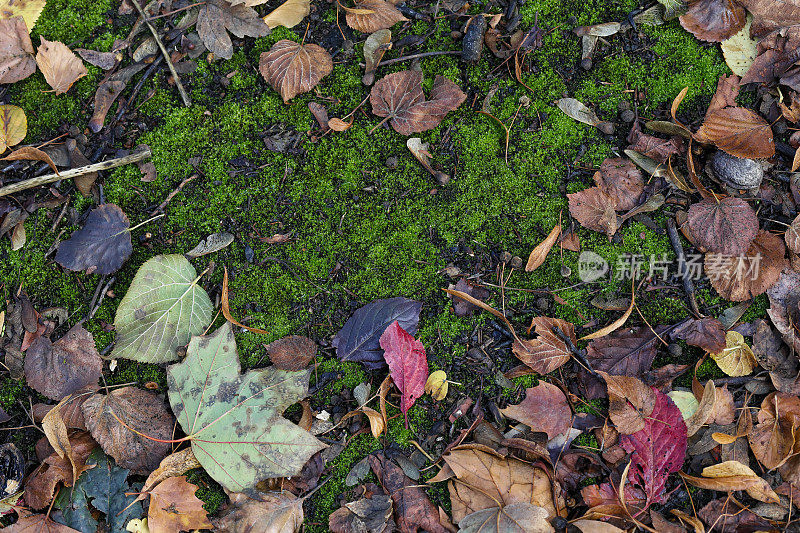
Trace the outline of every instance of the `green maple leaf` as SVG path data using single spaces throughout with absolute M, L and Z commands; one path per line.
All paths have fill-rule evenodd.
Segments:
M 211 335 L 191 337 L 185 361 L 170 366 L 167 371 L 168 397 L 175 415 L 191 443 L 194 455 L 210 476 L 228 490 L 238 492 L 253 487 L 261 480 L 276 477 L 289 477 L 298 474 L 310 457 L 325 446 L 312 435 L 282 416 L 286 409 L 306 396 L 310 371 L 290 372 L 271 367 L 242 374 L 231 324 L 227 323 Z

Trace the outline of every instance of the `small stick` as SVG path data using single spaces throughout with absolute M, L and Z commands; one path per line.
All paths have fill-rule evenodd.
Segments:
M 188 183 L 198 177 L 195 173 L 181 181 L 177 188 L 168 194 L 167 198 L 151 213 L 151 216 L 155 217 L 159 212 L 163 212 L 164 210 L 171 201 L 184 187 Z
M 670 241 L 679 263 L 685 265 L 686 259 L 677 229 L 676 223 L 674 219 L 668 217 L 667 224 L 667 231 Z M 691 309 L 695 316 L 701 318 L 704 316 L 699 310 L 695 294 L 695 288 L 692 280 L 685 271 L 682 276 L 683 288 L 687 295 Z
M 131 0 L 131 2 L 138 11 L 152 34 L 175 81 L 176 86 L 186 107 L 191 107 L 191 102 L 180 80 L 180 78 L 172 62 L 166 49 L 155 28 L 152 24 L 137 0 Z
M 427 52 L 409 55 L 380 62 L 380 66 L 385 66 L 404 61 L 416 59 L 426 57 L 442 55 L 459 55 L 463 52 L 459 51 L 430 51 L 432 52 Z
M 15 193 L 42 185 L 62 180 L 69 179 L 95 172 L 105 170 L 143 161 L 151 156 L 151 151 L 147 149 L 142 151 L 122 157 L 64 171 L 60 174 L 50 174 L 25 180 L 15 183 L 0 187 L 0 197 Z

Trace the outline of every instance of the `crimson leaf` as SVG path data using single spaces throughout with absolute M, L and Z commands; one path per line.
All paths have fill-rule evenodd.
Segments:
M 388 364 L 393 381 L 401 392 L 401 410 L 405 417 L 405 426 L 408 428 L 407 411 L 423 393 L 428 376 L 428 365 L 424 345 L 401 327 L 396 319 L 384 332 L 380 338 L 380 346 L 385 350 L 384 357 Z

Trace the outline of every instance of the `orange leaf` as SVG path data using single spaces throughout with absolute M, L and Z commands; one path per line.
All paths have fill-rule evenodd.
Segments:
M 228 276 L 227 268 L 225 266 L 221 299 L 221 306 L 223 315 L 228 321 L 253 333 L 268 334 L 270 332 L 260 329 L 247 326 L 241 323 L 234 318 L 230 312 L 229 303 Z
M 724 151 L 734 156 L 742 158 L 769 158 L 775 154 L 775 145 L 770 124 L 763 118 L 752 111 L 741 107 L 727 107 L 709 112 L 702 125 L 694 137 L 698 142 L 715 145 Z

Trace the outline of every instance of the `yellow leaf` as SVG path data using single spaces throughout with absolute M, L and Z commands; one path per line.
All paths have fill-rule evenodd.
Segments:
M 726 62 L 733 73 L 739 76 L 743 76 L 749 69 L 756 57 L 757 53 L 757 42 L 750 37 L 750 29 L 752 21 L 752 17 L 748 16 L 746 25 L 737 33 L 731 37 L 721 42 L 721 48 Z
M 366 406 L 362 406 L 361 408 L 363 412 L 367 415 L 370 425 L 372 435 L 377 439 L 384 431 L 386 425 L 382 415 L 377 411 L 373 409 Z
M 0 105 L 0 153 L 3 153 L 9 147 L 20 143 L 25 137 L 27 133 L 27 119 L 23 110 L 19 107 L 12 105 Z
M 727 375 L 736 377 L 749 375 L 756 368 L 756 360 L 751 348 L 745 342 L 743 335 L 735 331 L 731 330 L 726 333 L 726 341 L 727 347 L 722 352 L 711 355 L 721 370 Z
M 131 533 L 150 533 L 150 531 L 147 522 L 147 517 L 142 519 L 134 519 L 129 522 L 126 526 L 126 530 Z
M 23 17 L 29 32 L 32 30 L 45 5 L 46 0 L 0 0 L 0 19 L 9 19 L 19 16 Z
M 718 479 L 721 478 L 742 477 L 753 478 L 757 480 L 757 483 L 746 489 L 750 496 L 762 502 L 775 503 L 779 501 L 778 495 L 772 490 L 767 482 L 761 478 L 748 466 L 738 461 L 733 460 L 721 463 L 704 468 L 701 474 L 705 477 Z
M 310 12 L 310 0 L 287 0 L 263 18 L 264 22 L 268 25 L 270 29 L 281 26 L 292 28 L 301 22 Z
M 425 392 L 431 395 L 435 400 L 440 401 L 446 397 L 448 392 L 448 385 L 447 376 L 445 372 L 441 370 L 438 370 L 431 373 L 428 378 L 425 385 Z

